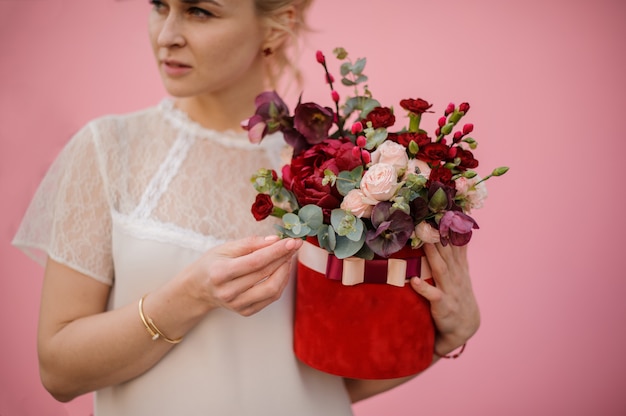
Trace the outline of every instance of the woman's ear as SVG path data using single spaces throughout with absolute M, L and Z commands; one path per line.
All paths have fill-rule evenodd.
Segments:
M 264 49 L 277 50 L 282 46 L 293 33 L 296 26 L 296 8 L 292 5 L 287 5 L 276 10 L 266 17 L 264 22 L 266 26 L 265 37 L 263 45 Z

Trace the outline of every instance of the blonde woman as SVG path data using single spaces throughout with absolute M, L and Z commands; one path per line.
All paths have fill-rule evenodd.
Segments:
M 386 390 L 407 380 L 347 380 L 311 369 L 294 358 L 292 347 L 293 281 L 290 277 L 292 261 L 302 242 L 294 239 L 277 240 L 268 222 L 257 223 L 248 211 L 256 193 L 247 180 L 259 167 L 277 166 L 282 139 L 278 136 L 252 146 L 239 123 L 254 113 L 254 97 L 290 68 L 287 52 L 303 26 L 308 0 L 154 0 L 150 14 L 149 33 L 157 64 L 169 97 L 156 106 L 137 113 L 102 117 L 89 123 L 73 137 L 51 167 L 27 211 L 14 243 L 45 264 L 38 343 L 42 383 L 57 400 L 66 401 L 95 390 L 95 415 L 350 415 L 351 403 Z M 412 282 L 415 289 L 430 300 L 438 331 L 436 351 L 443 355 L 462 345 L 478 329 L 479 317 L 469 279 L 465 248 L 429 245 L 426 249 L 439 287 Z

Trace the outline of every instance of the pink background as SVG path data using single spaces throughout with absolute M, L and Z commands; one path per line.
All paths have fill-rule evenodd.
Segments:
M 459 360 L 442 362 L 403 387 L 354 406 L 357 416 L 388 414 L 401 415 L 626 415 L 626 332 L 626 278 L 623 268 L 625 222 L 624 213 L 623 157 L 625 153 L 623 96 L 626 91 L 626 5 L 620 0 L 527 0 L 523 1 L 475 0 L 364 2 L 360 0 L 317 1 L 310 19 L 317 32 L 310 35 L 304 61 L 308 77 L 305 100 L 328 100 L 320 69 L 314 62 L 313 50 L 344 46 L 355 57 L 367 55 L 371 89 L 383 103 L 396 106 L 400 98 L 421 97 L 435 103 L 438 113 L 450 102 L 470 101 L 472 108 L 467 120 L 474 122 L 482 174 L 501 164 L 511 166 L 509 175 L 489 182 L 490 195 L 485 208 L 475 213 L 481 228 L 471 243 L 472 272 L 483 315 L 482 327 Z M 155 104 L 164 95 L 148 48 L 146 32 L 147 1 L 77 0 L 7 0 L 0 2 L 0 38 L 2 42 L 0 73 L 0 335 L 0 415 L 90 415 L 91 397 L 86 396 L 68 404 L 55 403 L 40 386 L 37 371 L 35 337 L 42 270 L 9 244 L 23 213 L 44 172 L 67 139 L 89 119 L 107 113 L 128 111 Z

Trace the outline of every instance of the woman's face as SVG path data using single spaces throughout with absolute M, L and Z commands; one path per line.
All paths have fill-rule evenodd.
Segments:
M 150 38 L 161 76 L 168 93 L 177 97 L 184 97 L 227 93 L 231 90 L 250 88 L 250 93 L 256 93 L 262 88 L 264 79 L 262 50 L 265 31 L 261 19 L 257 16 L 253 0 L 154 0 L 149 23 Z

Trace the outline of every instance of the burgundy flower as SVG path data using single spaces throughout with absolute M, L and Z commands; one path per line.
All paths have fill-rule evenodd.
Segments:
M 252 206 L 251 211 L 254 217 L 258 221 L 263 220 L 271 215 L 273 211 L 274 207 L 273 203 L 270 196 L 266 194 L 257 194 L 255 202 Z
M 371 218 L 372 224 L 376 229 L 366 231 L 366 244 L 374 253 L 382 257 L 387 258 L 404 247 L 414 230 L 414 225 L 411 216 L 400 210 L 391 211 L 392 203 L 388 202 L 379 202 L 372 210 Z
M 430 163 L 437 163 L 446 159 L 448 156 L 449 149 L 447 145 L 441 142 L 437 142 L 435 143 L 427 143 L 422 146 L 420 146 L 416 158 L 425 162 Z
M 472 169 L 476 168 L 479 164 L 478 160 L 475 159 L 472 152 L 468 150 L 463 149 L 457 146 L 457 152 L 456 157 L 460 159 L 461 163 L 457 166 L 461 170 Z
M 428 191 L 428 197 L 430 201 L 439 189 L 440 189 L 444 192 L 446 200 L 444 204 L 440 207 L 443 210 L 456 210 L 460 208 L 454 203 L 454 199 L 457 191 L 453 182 L 449 185 L 437 181 L 433 181 L 429 186 Z
M 275 91 L 268 91 L 260 94 L 255 98 L 256 109 L 255 114 L 242 124 L 242 127 L 247 130 L 250 141 L 254 143 L 259 143 L 266 135 L 279 131 L 283 125 L 291 126 L 291 119 L 288 107 Z
M 478 229 L 479 227 L 474 219 L 460 211 L 447 211 L 440 220 L 439 225 L 439 229 L 441 237 L 441 243 L 445 246 L 449 243 L 456 246 L 461 246 L 466 244 L 470 241 L 472 234 L 472 229 Z
M 395 122 L 395 117 L 390 108 L 384 107 L 377 107 L 368 113 L 367 117 L 361 121 L 364 127 L 367 127 L 367 121 L 371 122 L 374 129 L 381 128 L 385 128 L 393 126 Z
M 422 99 L 418 98 L 419 99 L 404 99 L 400 101 L 401 107 L 410 112 L 416 114 L 421 114 L 425 112 L 433 106 L 426 101 Z
M 294 117 L 294 127 L 306 140 L 309 145 L 317 144 L 328 138 L 328 133 L 333 123 L 333 111 L 329 108 L 320 106 L 314 103 L 304 103 L 298 105 L 295 110 Z
M 440 165 L 433 167 L 430 173 L 429 178 L 426 183 L 426 186 L 429 187 L 435 182 L 439 182 L 449 187 L 454 188 L 455 184 L 452 178 L 452 172 L 451 170 Z
M 404 132 L 400 133 L 388 134 L 388 139 L 397 143 L 407 148 L 409 147 L 411 141 L 414 141 L 420 148 L 432 141 L 430 137 L 426 133 L 420 132 Z

